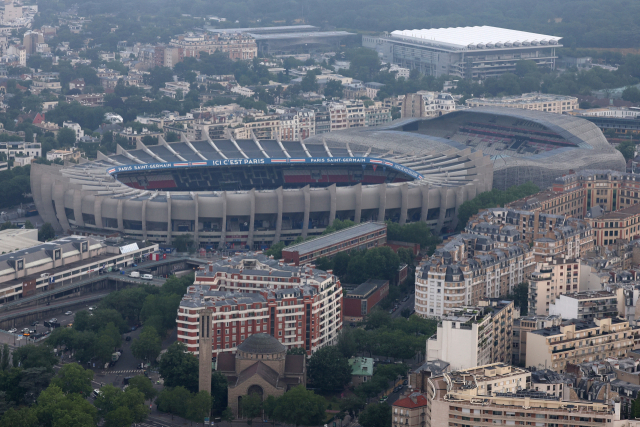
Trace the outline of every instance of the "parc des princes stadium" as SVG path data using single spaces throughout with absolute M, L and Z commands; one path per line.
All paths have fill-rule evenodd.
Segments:
M 233 247 L 266 248 L 279 241 L 291 241 L 299 237 L 319 234 L 336 219 L 349 219 L 356 222 L 390 220 L 402 223 L 425 221 L 438 233 L 456 228 L 458 206 L 481 192 L 532 181 L 544 189 L 558 176 L 586 168 L 625 170 L 625 161 L 621 154 L 610 145 L 595 124 L 573 116 L 518 109 L 482 107 L 457 111 L 432 119 L 419 118 L 398 120 L 386 126 L 345 130 L 316 135 L 302 141 L 258 140 L 187 140 L 183 133 L 181 142 L 167 143 L 160 137 L 158 146 L 146 146 L 138 142 L 135 150 L 118 149 L 115 155 L 106 156 L 99 152 L 97 160 L 63 166 L 32 164 L 31 187 L 36 206 L 44 221 L 51 223 L 58 232 L 115 233 L 156 242 L 170 243 L 176 235 L 190 233 L 201 248 Z

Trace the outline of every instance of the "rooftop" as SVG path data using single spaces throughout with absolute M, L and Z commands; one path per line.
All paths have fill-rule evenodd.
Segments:
M 352 358 L 348 361 L 352 369 L 351 375 L 366 376 L 373 376 L 373 364 L 374 362 L 372 358 L 358 357 Z
M 536 42 L 540 44 L 557 44 L 561 37 L 552 36 L 488 26 L 475 26 L 470 27 L 434 28 L 430 29 L 398 30 L 392 32 L 391 35 L 397 37 L 407 37 L 448 44 L 454 47 L 467 48 L 491 48 L 487 45 L 501 44 L 494 47 L 507 47 L 530 44 Z
M 372 292 L 388 283 L 388 280 L 376 279 L 369 279 L 360 285 L 355 289 L 349 292 L 346 297 L 366 298 Z
M 382 230 L 386 230 L 386 224 L 373 222 L 360 224 L 322 236 L 309 241 L 289 246 L 283 249 L 283 252 L 296 252 L 301 255 L 313 252 L 360 236 L 366 234 Z

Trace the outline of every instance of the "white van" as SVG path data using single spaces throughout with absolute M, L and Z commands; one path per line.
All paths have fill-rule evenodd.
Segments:
M 141 279 L 146 280 L 153 280 L 153 276 L 150 274 L 143 274 L 141 277 Z
M 130 272 L 129 277 L 134 278 L 138 278 L 140 277 L 140 273 L 135 271 L 131 271 L 133 272 Z

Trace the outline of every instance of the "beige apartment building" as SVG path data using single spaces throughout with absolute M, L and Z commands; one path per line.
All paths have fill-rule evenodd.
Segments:
M 488 237 L 469 234 L 458 234 L 438 248 L 432 257 L 420 264 L 416 271 L 415 302 L 415 310 L 418 315 L 424 317 L 443 317 L 453 312 L 459 307 L 479 305 L 481 298 L 498 298 L 511 292 L 517 284 L 524 282 L 534 270 L 535 266 L 534 254 L 529 245 L 519 242 L 506 247 L 497 247 L 494 241 Z
M 534 93 L 529 93 L 518 96 L 510 96 L 494 98 L 473 98 L 466 100 L 467 106 L 472 107 L 488 107 L 486 106 L 526 109 L 540 111 L 557 113 L 561 114 L 579 108 L 579 103 L 578 98 L 569 96 Z
M 634 340 L 633 333 L 628 321 L 620 318 L 604 318 L 589 320 L 567 320 L 559 326 L 532 331 L 527 333 L 526 353 L 526 366 L 542 369 L 550 369 L 560 373 L 565 372 L 567 363 L 575 364 L 614 357 L 625 357 L 628 351 L 634 348 Z
M 520 241 L 533 245 L 533 249 L 537 262 L 548 262 L 550 258 L 559 255 L 564 255 L 570 258 L 577 258 L 594 247 L 594 234 L 588 221 L 575 218 L 569 218 L 564 215 L 548 214 L 543 213 L 539 210 L 525 210 L 510 208 L 491 208 L 474 215 L 468 222 L 465 231 L 471 234 L 488 236 L 495 240 L 498 246 L 504 246 Z
M 418 409 L 424 412 L 424 427 L 466 427 L 508 425 L 525 425 L 549 427 L 568 426 L 574 427 L 599 426 L 611 427 L 621 425 L 615 423 L 620 420 L 620 404 L 574 401 L 569 402 L 557 400 L 554 396 L 531 389 L 531 373 L 509 365 L 496 364 L 460 371 L 447 373 L 427 379 L 427 405 Z
M 526 358 L 526 342 L 527 332 L 550 327 L 559 326 L 562 322 L 562 318 L 558 316 L 534 315 L 521 316 L 520 318 L 514 319 L 513 324 L 512 360 L 513 365 L 524 365 Z
M 538 263 L 536 270 L 532 273 L 528 279 L 529 284 L 528 303 L 528 313 L 545 316 L 550 314 L 549 308 L 559 295 L 578 291 L 580 280 L 580 260 L 561 257 L 555 257 L 549 262 Z

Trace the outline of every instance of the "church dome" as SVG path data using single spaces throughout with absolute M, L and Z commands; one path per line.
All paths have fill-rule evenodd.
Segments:
M 258 334 L 254 334 L 250 336 L 237 347 L 238 351 L 246 353 L 257 354 L 266 354 L 283 353 L 286 351 L 286 347 L 270 334 L 260 333 Z

